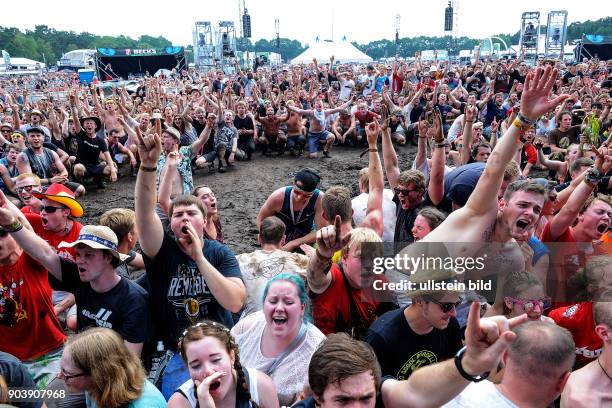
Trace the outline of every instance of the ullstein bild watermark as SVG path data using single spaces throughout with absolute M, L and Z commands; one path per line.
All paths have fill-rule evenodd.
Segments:
M 485 269 L 485 260 L 488 254 L 478 257 L 434 257 L 422 255 L 417 257 L 404 254 L 398 254 L 393 257 L 377 257 L 373 258 L 373 266 L 372 270 L 374 274 L 381 274 L 390 269 L 395 269 L 407 273 L 413 274 L 418 271 L 447 270 L 452 270 L 459 274 L 472 270 L 481 271 Z
M 491 280 L 482 280 L 470 281 L 466 283 L 462 282 L 454 281 L 447 282 L 443 281 L 428 280 L 423 282 L 414 282 L 404 279 L 398 282 L 388 282 L 380 280 L 375 280 L 373 283 L 373 290 L 380 291 L 388 290 L 395 291 L 451 291 L 464 292 L 468 290 L 473 291 L 492 290 L 492 284 Z

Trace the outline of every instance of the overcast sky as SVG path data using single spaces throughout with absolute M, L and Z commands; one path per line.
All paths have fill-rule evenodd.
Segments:
M 192 33 L 195 21 L 210 21 L 215 28 L 220 20 L 233 20 L 236 24 L 236 33 L 240 34 L 238 22 L 238 0 L 176 0 L 172 1 L 108 0 L 97 2 L 78 0 L 31 0 L 7 3 L 3 8 L 1 26 L 19 27 L 22 31 L 44 24 L 54 29 L 116 36 L 122 34 L 135 38 L 143 34 L 166 37 L 176 45 L 184 46 L 192 43 Z M 252 22 L 252 40 L 275 37 L 275 19 L 279 18 L 280 36 L 299 40 L 303 44 L 314 42 L 317 35 L 322 39 L 332 38 L 332 20 L 335 40 L 346 36 L 348 40 L 363 43 L 384 38 L 391 39 L 395 38 L 396 15 L 400 14 L 400 37 L 412 37 L 420 35 L 443 36 L 444 9 L 448 0 L 390 0 L 384 1 L 340 0 L 245 0 Z M 594 20 L 612 14 L 612 3 L 604 0 L 593 2 L 570 0 L 458 0 L 457 34 L 480 38 L 499 33 L 513 33 L 519 30 L 521 15 L 523 11 L 540 11 L 540 24 L 546 24 L 548 12 L 554 10 L 568 10 L 568 22 Z

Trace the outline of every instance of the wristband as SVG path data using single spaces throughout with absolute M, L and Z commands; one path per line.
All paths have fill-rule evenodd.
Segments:
M 441 143 L 436 143 L 435 146 L 437 148 L 444 148 L 448 145 L 444 142 L 439 142 Z
M 157 167 L 148 167 L 141 164 L 139 168 L 141 171 L 148 172 L 155 172 L 157 171 Z
M 484 380 L 489 377 L 490 372 L 486 372 L 482 374 L 477 376 L 473 376 L 469 374 L 463 369 L 462 362 L 463 355 L 464 355 L 467 348 L 465 345 L 463 348 L 458 351 L 454 358 L 455 365 L 461 376 L 467 380 L 471 382 L 479 382 Z
M 324 257 L 319 251 L 316 247 L 315 254 L 318 259 L 327 263 L 331 263 L 332 261 L 332 259 L 330 258 Z
M 15 219 L 12 223 L 6 226 L 3 226 L 4 231 L 11 233 L 19 231 L 23 228 L 23 226 L 18 219 Z
M 368 151 L 371 152 L 378 152 L 378 149 L 376 148 L 369 148 Z

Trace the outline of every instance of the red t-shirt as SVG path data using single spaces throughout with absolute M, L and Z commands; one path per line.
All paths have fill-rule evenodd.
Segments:
M 524 152 L 527 159 L 527 163 L 534 165 L 537 163 L 537 151 L 533 145 L 531 144 L 526 144 L 524 147 Z
M 42 217 L 38 214 L 30 213 L 32 214 L 26 214 L 26 217 L 32 226 L 37 235 L 38 235 L 50 244 L 49 245 L 56 249 L 57 253 L 63 258 L 73 261 L 75 262 L 76 252 L 74 248 L 58 248 L 59 244 L 62 242 L 70 243 L 76 241 L 83 225 L 73 220 L 73 225 L 69 233 L 63 236 L 59 236 L 58 233 L 45 230 L 42 221 Z
M 349 332 L 353 324 L 351 317 L 351 307 L 349 302 L 348 291 L 350 291 L 355 309 L 361 320 L 368 327 L 372 324 L 377 317 L 376 313 L 379 305 L 378 301 L 364 301 L 361 289 L 347 288 L 341 271 L 337 264 L 333 263 L 330 272 L 332 281 L 329 287 L 321 294 L 316 295 L 312 294 L 313 299 L 312 303 L 313 317 L 315 325 L 326 335 L 339 332 Z
M 392 92 L 396 93 L 400 93 L 402 91 L 403 87 L 403 77 L 401 76 L 396 72 L 394 72 L 392 78 Z
M 576 359 L 578 365 L 583 366 L 597 358 L 602 352 L 603 343 L 601 339 L 595 332 L 595 324 L 593 318 L 593 306 L 592 302 L 583 302 L 552 310 L 549 315 L 558 325 L 565 328 L 570 331 L 574 340 L 576 347 Z
M 376 117 L 373 112 L 367 110 L 365 114 L 364 114 L 359 111 L 355 111 L 355 118 L 359 121 L 359 125 L 361 128 L 365 128 L 367 124 L 372 122 L 375 118 Z
M 0 266 L 0 350 L 12 354 L 22 361 L 32 359 L 48 353 L 58 348 L 64 343 L 66 338 L 54 311 L 49 283 L 46 269 L 24 253 L 23 253 L 14 265 L 8 266 Z
M 34 212 L 31 206 L 27 205 L 29 206 L 25 206 L 20 209 L 23 214 L 37 214 L 39 213 Z
M 586 254 L 584 250 L 578 247 L 571 227 L 564 231 L 560 236 L 553 240 L 550 232 L 551 224 L 549 221 L 544 228 L 541 239 L 542 243 L 552 243 L 557 245 L 547 245 L 551 251 L 550 258 L 550 266 L 547 286 L 547 290 L 553 299 L 553 307 L 559 307 L 567 305 L 568 298 L 567 285 L 569 278 L 581 268 L 585 266 L 589 258 L 594 256 L 608 254 L 609 244 L 594 246 L 594 253 L 590 254 Z

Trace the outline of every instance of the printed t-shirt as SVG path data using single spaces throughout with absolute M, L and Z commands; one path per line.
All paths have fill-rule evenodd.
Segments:
M 58 348 L 64 343 L 66 338 L 56 317 L 51 299 L 51 290 L 46 269 L 23 252 L 15 264 L 10 266 L 0 265 L 0 350 L 11 354 L 23 361 L 42 356 Z
M 381 366 L 382 375 L 390 375 L 399 380 L 405 380 L 416 370 L 421 367 L 443 361 L 453 357 L 462 347 L 460 327 L 456 318 L 452 316 L 446 329 L 442 330 L 434 328 L 427 334 L 419 335 L 411 329 L 404 314 L 406 307 L 386 312 L 374 322 L 364 337 L 364 341 L 370 344 L 374 350 Z
M 574 340 L 575 344 L 576 361 L 577 365 L 584 366 L 599 356 L 602 352 L 603 343 L 601 338 L 595 333 L 595 325 L 593 317 L 593 302 L 581 302 L 576 304 L 555 309 L 549 313 L 549 317 L 554 320 L 556 324 L 569 330 Z
M 153 259 L 143 254 L 150 289 L 149 294 L 154 301 L 150 302 L 151 315 L 157 320 L 156 333 L 168 349 L 176 352 L 177 342 L 184 329 L 198 321 L 208 319 L 222 323 L 229 328 L 233 327 L 232 313 L 221 306 L 210 290 L 198 268 L 196 262 L 181 250 L 178 244 L 169 234 L 165 232 L 162 244 L 159 251 Z M 241 278 L 240 268 L 235 256 L 227 246 L 213 240 L 205 239 L 203 247 L 204 258 L 226 278 Z
M 81 331 L 91 327 L 102 327 L 111 329 L 119 333 L 123 339 L 131 343 L 141 343 L 148 339 L 151 331 L 151 321 L 148 308 L 147 292 L 134 282 L 122 278 L 115 286 L 106 292 L 100 293 L 93 290 L 90 283 L 80 281 L 77 265 L 70 261 L 61 259 L 62 272 L 61 282 L 51 275 L 49 277 L 54 288 L 70 292 L 75 295 L 77 310 L 77 329 Z

